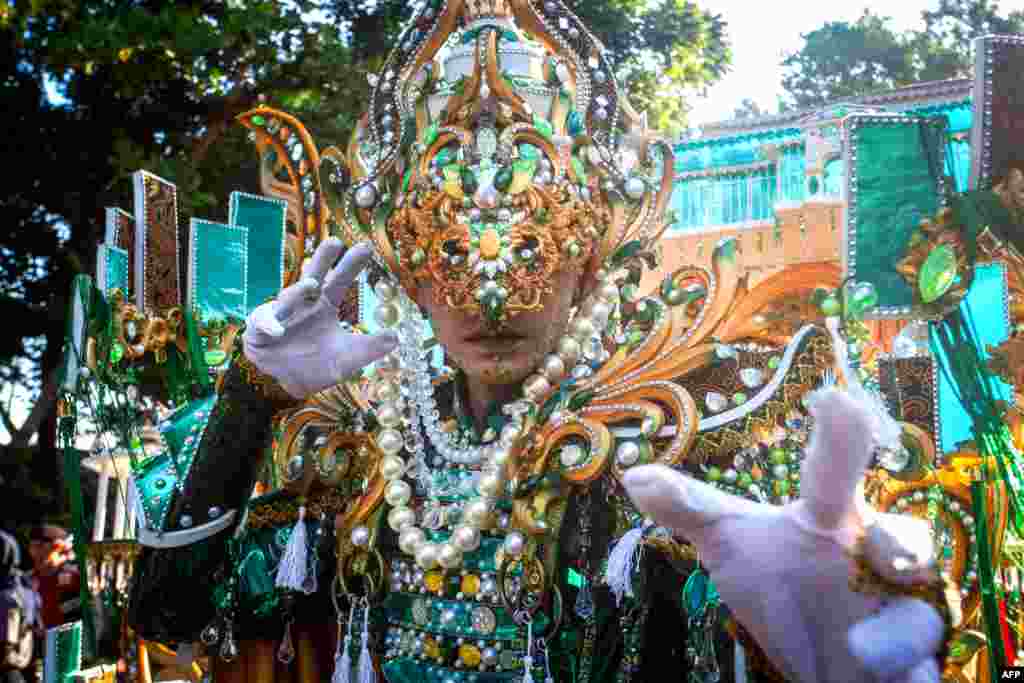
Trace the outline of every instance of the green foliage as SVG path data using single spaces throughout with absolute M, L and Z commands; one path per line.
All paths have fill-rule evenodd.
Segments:
M 973 76 L 972 39 L 991 33 L 1024 33 L 1024 11 L 1018 10 L 1002 15 L 998 3 L 990 0 L 939 0 L 937 8 L 922 12 L 922 27 L 901 34 L 893 29 L 889 18 L 866 11 L 855 23 L 831 22 L 803 36 L 804 44 L 800 50 L 787 56 L 782 63 L 784 70 L 783 86 L 788 96 L 780 108 L 806 108 L 818 106 L 829 101 L 863 95 L 920 82 Z
M 369 97 L 367 74 L 379 70 L 412 6 L 404 0 L 290 0 L 159 1 L 155 0 L 33 0 L 0 3 L 0 94 L 13 167 L 0 192 L 0 207 L 6 228 L 0 235 L 0 315 L 13 334 L 0 335 L 0 387 L 19 385 L 38 398 L 38 413 L 23 432 L 11 417 L 11 405 L 0 405 L 0 422 L 21 449 L 30 448 L 40 461 L 56 463 L 54 406 L 57 368 L 62 350 L 67 295 L 75 273 L 94 273 L 96 246 L 103 239 L 105 207 L 132 208 L 131 172 L 145 168 L 177 184 L 182 227 L 194 215 L 225 221 L 230 191 L 258 192 L 259 159 L 235 117 L 262 102 L 297 115 L 321 146 L 346 142 Z M 721 20 L 682 0 L 649 3 L 644 0 L 571 0 L 569 4 L 611 50 L 618 77 L 638 91 L 633 103 L 651 114 L 652 126 L 672 131 L 685 123 L 684 91 L 706 85 L 721 76 L 730 57 Z M 39 426 L 38 446 L 27 445 Z M 0 462 L 14 456 L 11 449 L 0 453 Z M 48 503 L 60 511 L 59 496 Z

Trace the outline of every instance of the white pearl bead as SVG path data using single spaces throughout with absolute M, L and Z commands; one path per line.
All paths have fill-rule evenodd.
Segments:
M 409 526 L 402 530 L 399 535 L 399 547 L 405 553 L 410 555 L 414 554 L 419 547 L 425 542 L 425 533 L 417 527 L 413 526 Z
M 482 527 L 487 521 L 491 513 L 491 505 L 486 501 L 481 499 L 477 499 L 470 502 L 466 507 L 464 514 L 466 522 L 477 527 Z
M 543 373 L 552 383 L 557 382 L 565 375 L 566 369 L 565 363 L 559 355 L 551 354 L 546 357 L 543 367 Z
M 392 455 L 388 455 L 383 458 L 381 468 L 381 473 L 384 478 L 389 481 L 398 479 L 402 477 L 405 471 L 405 462 L 399 457 Z
M 415 558 L 418 566 L 425 570 L 430 570 L 437 566 L 440 552 L 439 546 L 433 543 L 423 543 L 415 553 Z
M 351 541 L 354 546 L 359 547 L 364 547 L 368 545 L 370 540 L 370 533 L 368 528 L 364 526 L 356 526 L 351 533 Z
M 384 402 L 390 402 L 396 400 L 400 394 L 397 386 L 392 382 L 382 382 L 377 386 L 376 393 L 377 399 Z
M 411 525 L 415 524 L 415 514 L 410 508 L 402 506 L 393 508 L 388 515 L 388 522 L 390 527 L 397 532 L 401 532 Z
M 591 319 L 595 327 L 595 328 L 602 329 L 606 327 L 611 313 L 611 308 L 605 303 L 599 302 L 594 304 L 591 310 Z
M 373 289 L 376 295 L 381 301 L 388 302 L 392 301 L 397 296 L 397 290 L 391 283 L 386 280 L 379 280 Z
M 509 423 L 504 426 L 500 435 L 500 444 L 508 448 L 512 447 L 518 439 L 522 432 L 521 427 L 514 423 Z
M 496 469 L 504 469 L 511 459 L 512 455 L 510 449 L 503 447 L 501 447 L 495 450 L 491 458 L 491 462 Z
M 457 547 L 450 543 L 445 543 L 440 546 L 437 562 L 446 569 L 453 569 L 459 567 L 463 562 L 462 551 Z
M 481 539 L 481 535 L 479 530 L 471 526 L 462 525 L 456 528 L 452 535 L 453 542 L 464 552 L 471 552 L 479 547 Z
M 615 302 L 619 297 L 619 289 L 614 283 L 606 282 L 598 288 L 597 293 L 598 297 L 604 301 L 610 303 Z
M 570 332 L 577 341 L 585 341 L 590 339 L 596 332 L 594 325 L 588 317 L 578 317 L 572 321 Z
M 513 557 L 517 557 L 521 555 L 525 548 L 525 538 L 521 533 L 513 531 L 506 536 L 504 543 L 504 549 L 507 554 Z
M 493 498 L 499 496 L 502 491 L 503 485 L 502 477 L 496 472 L 487 472 L 482 475 L 478 483 L 478 489 L 481 495 Z
M 524 383 L 524 395 L 531 400 L 538 401 L 551 389 L 551 385 L 546 378 L 540 375 L 531 375 Z
M 412 493 L 410 485 L 406 482 L 401 480 L 397 480 L 389 483 L 385 492 L 385 498 L 390 506 L 397 507 L 406 505 L 410 499 Z
M 393 403 L 389 402 L 380 406 L 376 412 L 376 416 L 379 423 L 385 427 L 396 427 L 401 423 L 402 417 L 401 413 Z
M 566 336 L 559 341 L 558 348 L 558 353 L 567 366 L 575 364 L 579 357 L 581 352 L 581 347 L 575 338 Z
M 394 455 L 401 451 L 404 446 L 404 439 L 401 433 L 394 429 L 387 428 L 381 431 L 377 436 L 377 445 L 385 454 Z
M 388 303 L 382 303 L 377 306 L 374 313 L 376 322 L 383 327 L 391 327 L 397 324 L 400 316 L 398 308 L 394 304 Z

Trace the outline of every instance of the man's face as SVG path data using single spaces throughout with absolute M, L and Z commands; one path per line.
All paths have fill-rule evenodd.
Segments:
M 479 315 L 454 309 L 436 302 L 429 285 L 422 286 L 416 293 L 415 299 L 428 314 L 435 334 L 455 363 L 472 379 L 486 384 L 499 385 L 521 382 L 540 365 L 547 353 L 551 352 L 568 327 L 569 317 L 581 284 L 581 275 L 568 271 L 561 271 L 555 275 L 552 293 L 546 297 L 540 310 L 521 313 L 497 328 Z

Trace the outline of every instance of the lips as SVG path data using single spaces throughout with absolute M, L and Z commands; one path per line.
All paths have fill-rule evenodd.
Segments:
M 475 334 L 469 336 L 464 339 L 466 343 L 489 350 L 508 350 L 516 348 L 526 341 L 526 337 L 510 332 L 503 332 L 499 334 L 487 333 L 483 332 Z

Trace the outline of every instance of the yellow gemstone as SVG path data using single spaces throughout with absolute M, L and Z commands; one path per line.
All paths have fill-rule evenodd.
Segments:
M 442 572 L 436 571 L 432 571 L 425 574 L 424 581 L 427 589 L 432 592 L 438 592 L 442 589 L 444 582 L 444 576 Z
M 459 657 L 464 666 L 471 668 L 476 668 L 481 663 L 481 652 L 475 645 L 465 644 L 459 647 Z
M 501 244 L 500 238 L 496 230 L 492 229 L 488 229 L 480 237 L 479 248 L 481 257 L 486 260 L 491 260 L 495 259 L 499 256 Z
M 440 646 L 436 639 L 428 636 L 423 639 L 423 652 L 428 658 L 435 659 L 439 659 L 441 656 L 441 651 Z
M 467 574 L 462 577 L 460 589 L 463 594 L 468 597 L 474 596 L 479 592 L 481 582 L 478 576 L 471 574 Z

